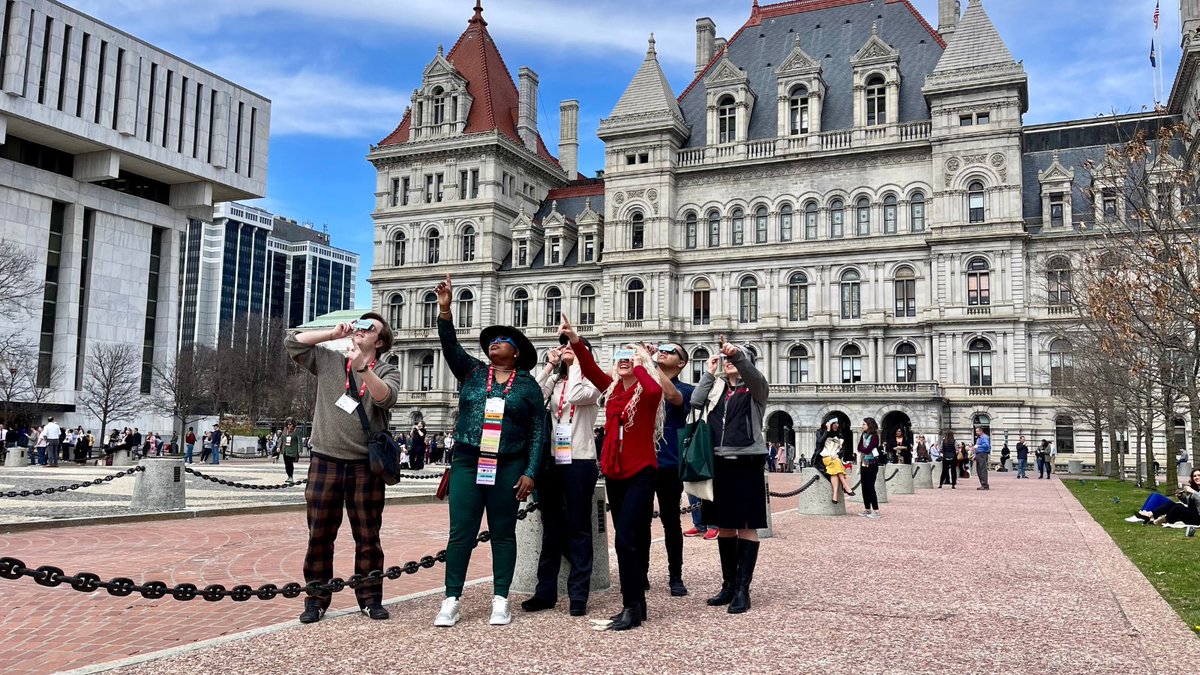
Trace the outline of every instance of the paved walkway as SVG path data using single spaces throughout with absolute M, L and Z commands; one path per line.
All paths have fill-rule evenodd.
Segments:
M 376 624 L 357 614 L 302 627 L 294 623 L 265 634 L 126 668 L 131 673 L 421 672 L 570 672 L 1085 673 L 1176 673 L 1200 663 L 1200 642 L 1058 481 L 1015 481 L 1010 474 L 994 474 L 992 492 L 942 489 L 891 498 L 881 519 L 804 517 L 782 511 L 794 504 L 775 500 L 775 538 L 765 542 L 754 585 L 754 609 L 737 617 L 703 605 L 718 583 L 715 545 L 696 539 L 685 540 L 685 578 L 693 594 L 671 599 L 665 589 L 665 562 L 661 543 L 654 546 L 648 624 L 625 634 L 595 633 L 585 619 L 568 618 L 565 607 L 531 616 L 517 612 L 511 627 L 489 627 L 489 586 L 467 588 L 461 625 L 446 631 L 432 628 L 439 594 L 391 605 L 392 620 Z M 185 603 L 79 594 L 65 589 L 43 589 L 26 580 L 0 582 L 0 627 L 9 637 L 0 654 L 0 667 L 7 673 L 38 673 L 102 662 L 293 619 L 300 601 Z M 210 583 L 277 581 L 298 577 L 304 525 L 298 514 L 61 530 L 0 538 L 0 554 L 110 575 Z M 390 564 L 436 551 L 445 542 L 446 514 L 442 505 L 396 507 L 385 514 L 385 542 Z M 439 587 L 442 574 L 435 568 L 387 585 L 388 598 Z M 594 597 L 589 618 L 606 616 L 620 609 L 616 590 Z M 484 546 L 473 559 L 470 579 L 486 577 L 490 563 Z M 771 480 L 777 491 L 798 484 L 793 475 Z M 96 556 L 97 549 L 120 550 L 119 561 Z M 353 596 L 340 593 L 334 608 L 352 607 Z

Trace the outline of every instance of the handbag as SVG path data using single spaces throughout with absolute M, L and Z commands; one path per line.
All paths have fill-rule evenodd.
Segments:
M 680 455 L 680 480 L 684 483 L 685 491 L 689 494 L 709 501 L 713 500 L 714 451 L 711 430 L 702 411 L 697 419 L 678 432 Z
M 388 485 L 393 485 L 399 482 L 399 447 L 388 431 L 375 432 L 371 430 L 352 371 L 349 378 L 350 382 L 350 394 L 359 404 L 356 409 L 363 430 L 367 437 L 367 445 L 370 469 L 372 474 L 380 477 Z
M 450 479 L 450 468 L 446 468 L 440 480 L 439 484 L 435 493 L 435 497 L 439 500 L 445 500 L 448 495 Z

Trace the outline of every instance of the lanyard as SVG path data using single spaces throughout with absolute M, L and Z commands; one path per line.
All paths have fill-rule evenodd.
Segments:
M 563 386 L 560 395 L 556 415 L 556 419 L 561 420 L 565 402 L 565 397 L 567 389 L 567 382 L 563 381 Z M 568 423 L 573 423 L 573 419 L 576 409 L 575 403 L 570 406 Z
M 494 366 L 489 366 L 488 372 L 486 392 L 489 397 L 492 393 L 493 385 L 495 381 L 494 374 Z M 506 398 L 512 388 L 518 374 L 514 371 L 511 374 L 501 395 L 501 398 Z
M 351 388 L 350 383 L 351 362 L 347 358 L 346 363 L 346 368 L 345 391 L 349 392 Z M 366 390 L 366 384 L 364 380 L 359 390 L 359 399 L 363 396 Z M 375 359 L 366 367 L 373 371 L 376 364 Z

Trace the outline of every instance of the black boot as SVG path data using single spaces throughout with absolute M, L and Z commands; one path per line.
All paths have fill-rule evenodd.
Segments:
M 642 621 L 642 613 L 644 609 L 637 607 L 625 607 L 610 626 L 610 630 L 617 631 L 629 630 L 640 626 Z
M 325 608 L 321 599 L 316 597 L 308 597 L 305 601 L 305 609 L 298 619 L 303 624 L 314 623 L 320 620 L 325 613 Z
M 618 613 L 608 618 L 613 622 L 617 622 L 628 609 L 634 609 L 636 614 L 639 618 L 639 621 L 647 621 L 647 604 L 643 601 L 630 608 L 623 608 L 622 612 Z
M 715 596 L 706 601 L 709 606 L 720 606 L 729 604 L 733 600 L 738 564 L 738 553 L 739 537 L 718 537 L 718 545 L 723 581 L 721 591 Z
M 751 605 L 749 590 L 757 560 L 760 543 L 756 541 L 740 540 L 737 578 L 732 601 L 729 605 L 727 612 L 733 614 L 742 613 L 750 609 Z

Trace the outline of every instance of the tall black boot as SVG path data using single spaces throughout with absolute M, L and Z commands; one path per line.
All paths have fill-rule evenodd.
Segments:
M 739 537 L 717 537 L 723 580 L 721 591 L 715 596 L 706 601 L 709 606 L 720 606 L 729 604 L 734 599 L 734 590 L 737 576 Z
M 733 597 L 727 611 L 733 614 L 742 613 L 750 609 L 751 605 L 749 590 L 757 560 L 760 542 L 756 541 L 740 540 L 737 577 Z

